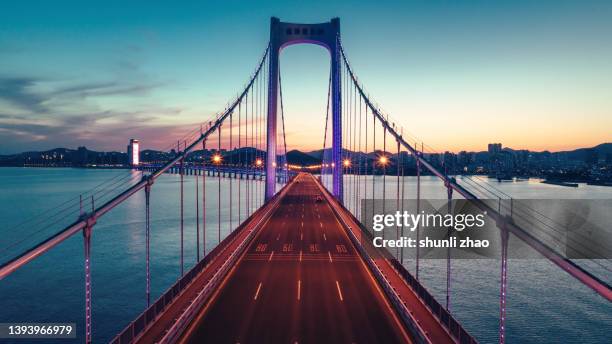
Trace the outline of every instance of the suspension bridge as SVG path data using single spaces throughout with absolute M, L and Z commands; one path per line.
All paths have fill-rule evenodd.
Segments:
M 98 220 L 135 195 L 144 193 L 146 288 L 143 292 L 147 307 L 113 339 L 112 343 L 265 342 L 360 342 L 473 343 L 478 342 L 453 316 L 452 254 L 449 248 L 446 260 L 446 299 L 437 301 L 420 281 L 420 254 L 417 248 L 415 266 L 406 266 L 403 250 L 378 250 L 374 256 L 370 232 L 360 220 L 366 210 L 360 206 L 363 199 L 395 200 L 399 208 L 407 196 L 421 202 L 421 175 L 435 176 L 449 199 L 468 199 L 498 223 L 501 245 L 499 272 L 499 343 L 505 343 L 508 248 L 509 236 L 516 237 L 604 299 L 612 300 L 612 288 L 588 268 L 564 257 L 548 243 L 555 240 L 555 221 L 514 202 L 511 197 L 476 178 L 453 176 L 426 157 L 435 151 L 410 135 L 374 102 L 350 65 L 341 39 L 339 18 L 320 24 L 286 23 L 272 17 L 269 43 L 243 90 L 223 110 L 165 148 L 177 151 L 169 161 L 139 165 L 141 173 L 115 178 L 27 223 L 50 223 L 74 215 L 74 221 L 0 266 L 1 280 L 76 234 L 82 234 L 84 249 L 84 339 L 90 344 L 95 327 L 91 289 L 97 281 L 91 279 L 91 241 Z M 279 56 L 283 48 L 295 44 L 316 44 L 328 49 L 331 64 L 320 176 L 291 170 L 288 165 Z M 167 173 L 179 174 L 180 250 L 177 254 L 181 269 L 179 279 L 154 301 L 151 297 L 150 244 L 152 207 L 150 200 L 157 180 Z M 404 177 L 407 166 L 415 166 L 417 182 L 416 195 L 405 194 Z M 184 245 L 196 245 L 196 263 L 185 270 Z M 193 177 L 196 197 L 186 204 L 184 179 Z M 183 210 L 188 206 L 196 208 L 196 223 L 186 223 Z M 218 232 L 216 247 L 207 252 L 206 233 Z M 184 238 L 185 227 L 194 225 L 196 238 Z M 210 182 L 218 182 L 216 197 L 210 197 Z M 189 159 L 212 148 L 213 155 Z M 610 272 L 600 260 L 592 259 L 592 263 Z M 216 226 L 207 220 L 215 208 Z M 384 180 L 378 187 L 371 176 L 379 176 Z M 222 224 L 229 223 L 229 231 L 222 234 Z

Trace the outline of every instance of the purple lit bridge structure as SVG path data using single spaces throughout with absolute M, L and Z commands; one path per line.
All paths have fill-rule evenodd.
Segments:
M 75 234 L 82 234 L 84 246 L 85 342 L 91 343 L 96 321 L 92 318 L 91 239 L 99 219 L 139 192 L 145 196 L 146 282 L 146 309 L 111 340 L 115 343 L 232 342 L 316 342 L 319 337 L 334 342 L 364 342 L 473 343 L 477 342 L 454 317 L 452 309 L 452 257 L 450 248 L 446 258 L 446 299 L 437 301 L 420 281 L 420 254 L 417 248 L 415 266 L 406 264 L 403 250 L 373 249 L 369 231 L 362 222 L 361 200 L 380 198 L 402 204 L 406 197 L 421 201 L 421 175 L 436 176 L 448 199 L 469 199 L 498 224 L 501 246 L 499 269 L 499 343 L 505 343 L 508 243 L 512 235 L 608 301 L 612 300 L 611 286 L 584 267 L 558 253 L 540 234 L 554 234 L 554 220 L 535 216 L 509 196 L 474 177 L 455 176 L 433 163 L 426 154 L 435 152 L 406 131 L 375 104 L 350 65 L 341 40 L 339 18 L 320 24 L 293 24 L 271 18 L 270 42 L 244 88 L 224 109 L 164 149 L 176 151 L 169 160 L 139 166 L 140 172 L 113 179 L 42 216 L 64 218 L 75 211 L 74 222 L 0 266 L 0 279 L 4 279 Z M 279 55 L 284 48 L 294 44 L 316 44 L 328 49 L 331 63 L 320 176 L 288 169 Z M 151 300 L 150 242 L 152 206 L 149 201 L 157 182 L 166 172 L 179 174 L 180 253 L 180 278 L 155 300 Z M 187 206 L 196 208 L 196 223 L 185 222 L 185 178 L 195 179 L 195 196 Z M 416 195 L 405 194 L 405 167 L 416 168 Z M 196 245 L 197 259 L 189 269 L 184 270 L 184 245 Z M 216 247 L 206 252 L 206 232 L 218 232 Z M 218 182 L 217 197 L 208 198 L 205 188 L 212 180 Z M 196 237 L 186 239 L 183 233 L 187 226 L 195 226 Z M 210 209 L 216 209 L 217 226 L 209 225 Z M 222 237 L 221 221 L 230 223 L 231 231 Z M 382 185 L 374 182 L 373 175 L 383 179 Z

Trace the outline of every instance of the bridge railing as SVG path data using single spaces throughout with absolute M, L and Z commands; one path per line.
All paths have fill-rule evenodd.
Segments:
M 219 244 L 214 248 L 201 260 L 191 269 L 180 278 L 171 286 L 152 304 L 122 331 L 113 339 L 112 343 L 130 343 L 161 315 L 168 305 L 172 303 L 175 299 L 186 287 L 190 285 L 194 278 L 215 259 L 218 255 L 233 238 L 240 232 L 239 228 L 232 232 Z
M 478 343 L 462 326 L 443 305 L 440 304 L 435 298 L 403 265 L 399 260 L 394 258 L 389 260 L 393 266 L 406 282 L 416 293 L 423 302 L 428 306 L 431 311 L 447 329 L 451 335 L 457 339 L 460 343 L 465 344 Z

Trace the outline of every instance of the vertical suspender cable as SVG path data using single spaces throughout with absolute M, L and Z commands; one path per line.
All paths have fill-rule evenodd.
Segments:
M 228 166 L 231 168 L 228 172 L 229 182 L 229 200 L 228 198 L 229 206 L 229 232 L 233 231 L 233 223 L 232 219 L 233 211 L 232 213 L 233 204 L 232 199 L 233 201 L 233 183 L 232 170 L 235 166 L 233 162 Z M 230 126 L 229 143 L 228 152 L 232 152 L 233 146 L 233 112 L 232 112 L 229 119 L 230 121 L 229 128 Z M 234 159 L 233 154 L 231 154 L 232 160 Z
M 382 153 L 385 158 L 385 163 L 382 164 L 382 174 L 383 172 L 382 181 L 383 181 L 382 186 L 382 190 L 383 200 L 382 204 L 383 208 L 382 213 L 385 214 L 386 210 L 386 174 L 387 170 L 386 167 L 390 160 L 387 156 L 386 145 L 386 141 L 387 131 L 386 126 L 383 125 L 383 153 Z M 383 229 L 382 233 L 384 238 L 385 231 Z
M 184 189 L 183 191 L 184 185 L 184 161 L 185 157 L 184 154 L 184 150 L 181 154 L 180 140 L 177 145 L 178 153 L 182 155 L 180 162 L 179 172 L 180 176 L 180 271 L 182 276 L 184 272 L 184 252 L 183 248 L 184 242 L 184 216 L 183 209 Z
M 241 113 L 241 109 L 242 101 L 238 104 L 239 108 L 238 113 L 239 113 L 238 118 L 238 148 L 237 153 L 238 157 L 237 170 L 240 176 L 235 176 L 238 180 L 238 226 L 242 223 L 241 201 L 242 178 L 242 172 L 243 168 L 242 164 L 241 139 L 241 123 L 242 125 L 241 118 L 242 118 Z
M 358 96 L 356 87 L 352 81 L 351 82 L 353 89 L 353 110 L 354 114 L 353 129 L 353 157 L 359 157 L 358 138 L 358 133 L 357 128 L 358 122 L 357 99 Z M 355 216 L 358 216 L 359 209 L 358 205 L 359 193 L 358 195 L 359 176 L 359 163 L 356 158 L 355 159 L 357 163 L 356 163 L 353 169 L 353 175 L 354 179 L 353 183 L 354 195 L 355 195 L 354 200 Z
M 146 256 L 146 287 L 147 307 L 151 306 L 150 305 L 150 197 L 151 185 L 147 184 L 145 188 L 145 234 Z
M 397 142 L 397 149 L 396 170 L 397 174 L 396 197 L 396 211 L 400 211 L 400 154 L 401 156 L 400 143 L 398 139 Z M 396 239 L 399 239 L 400 233 L 400 228 L 396 226 Z M 396 258 L 400 258 L 400 252 L 399 254 L 400 248 L 398 248 L 400 247 L 396 248 Z M 402 227 L 402 235 L 403 233 L 403 225 Z M 403 251 L 403 249 L 400 250 Z
M 416 198 L 417 202 L 416 207 L 416 213 L 419 214 L 420 212 L 420 183 L 421 165 L 419 157 L 415 157 L 416 163 L 417 185 Z M 419 269 L 420 249 L 418 244 L 420 241 L 419 237 L 420 237 L 420 227 L 417 223 L 416 230 L 416 237 L 417 241 L 416 252 L 416 266 L 415 268 L 416 272 L 415 276 L 418 281 L 419 279 Z M 418 146 L 415 142 L 415 146 L 418 150 Z M 417 155 L 422 154 L 417 151 Z
M 450 312 L 450 308 L 451 304 L 450 303 L 451 281 L 451 249 L 450 244 L 447 250 L 447 277 L 446 300 L 446 309 Z M 447 188 L 448 202 L 448 214 L 452 214 L 452 196 L 453 190 L 448 181 L 446 183 Z M 448 238 L 450 239 L 452 232 L 452 226 L 449 226 L 448 231 Z M 448 176 L 445 177 L 448 179 Z
M 195 190 L 196 212 L 196 259 L 198 263 L 200 260 L 200 250 L 199 245 L 200 241 L 199 234 L 199 185 L 199 179 L 197 174 L 197 170 L 195 168 L 196 167 L 194 164 L 195 177 L 195 184 L 196 192 Z
M 369 216 L 367 205 L 368 205 L 367 198 L 368 200 L 367 193 L 368 195 L 367 186 L 367 182 L 369 173 L 368 172 L 369 167 L 368 160 L 369 156 L 368 151 L 368 120 L 367 115 L 368 111 L 368 107 L 364 105 L 365 109 L 364 121 L 365 127 L 365 139 L 364 150 L 365 158 L 364 156 L 365 161 L 364 182 L 364 197 L 366 200 L 364 203 L 364 211 L 366 218 Z M 372 199 L 374 199 L 374 195 L 372 195 Z
M 359 97 L 359 147 L 357 147 L 357 151 L 359 155 L 359 165 L 358 169 L 357 188 L 357 199 L 358 205 L 357 216 L 361 221 L 361 213 L 363 210 L 361 207 L 361 182 L 363 170 L 362 164 L 363 162 L 363 154 L 361 151 L 361 114 L 362 116 L 361 107 L 361 97 Z
M 376 173 L 376 161 L 377 157 L 376 150 L 376 116 L 374 112 L 372 110 L 373 122 L 372 120 L 373 126 L 373 130 L 372 128 L 373 136 L 373 149 L 372 151 L 374 155 L 374 158 L 372 162 L 372 196 L 373 200 L 376 200 L 377 198 L 375 191 L 376 177 L 375 179 Z M 372 208 L 373 217 L 376 212 L 376 208 L 375 206 L 376 202 L 373 202 L 373 210 Z M 384 230 L 382 233 L 383 233 L 384 236 Z
M 505 329 L 506 307 L 507 278 L 507 266 L 508 244 L 509 235 L 504 223 L 504 228 L 501 229 L 501 242 L 502 246 L 501 255 L 501 270 L 500 293 L 500 311 L 499 334 L 499 344 L 505 344 Z
M 280 103 L 281 114 L 282 124 L 283 137 L 284 153 L 285 159 L 284 164 L 285 162 L 288 166 L 287 155 L 287 149 L 286 140 L 285 127 L 284 112 L 284 108 L 282 90 L 282 83 L 281 74 L 279 71 L 279 81 Z M 286 177 L 287 166 L 286 168 L 285 166 L 285 183 L 287 182 Z M 328 101 L 328 105 L 329 107 L 329 103 Z M 324 146 L 325 148 L 325 144 L 324 142 Z
M 346 96 L 347 130 L 347 158 L 349 162 L 346 168 L 347 172 L 347 178 L 350 178 L 344 185 L 348 186 L 348 190 L 352 193 L 348 194 L 345 189 L 344 195 L 347 199 L 346 205 L 349 210 L 354 213 L 353 204 L 353 198 L 351 186 L 354 177 L 351 173 L 352 165 L 353 164 L 352 159 L 352 124 L 351 126 L 352 118 L 352 95 L 351 89 L 349 84 L 348 73 L 346 73 Z
M 206 157 L 206 144 L 207 138 L 202 141 L 203 158 L 202 161 L 202 247 L 203 257 L 207 256 L 206 255 L 206 169 L 205 165 Z
M 254 136 L 255 136 L 255 129 L 254 104 L 255 106 L 254 100 L 257 94 L 253 91 L 255 94 L 252 95 L 251 100 L 251 146 L 255 151 L 251 153 L 251 160 L 250 164 L 253 164 L 255 160 L 252 158 L 254 158 L 256 153 Z M 249 208 L 249 214 L 252 213 L 254 204 L 253 205 L 254 201 L 253 195 L 254 191 L 255 184 L 254 186 L 253 179 L 255 178 L 255 174 L 253 174 L 253 178 L 251 179 L 251 183 L 250 198 L 251 208 Z
M 218 179 L 218 243 L 222 242 L 221 241 L 221 160 L 220 159 L 217 165 Z M 221 159 L 221 134 L 222 126 L 219 126 L 218 131 L 218 146 L 217 153 Z
M 246 179 L 245 184 L 245 202 L 246 208 L 245 206 L 246 217 L 248 218 L 250 214 L 250 192 L 249 177 L 250 167 L 248 162 L 249 160 L 249 151 L 250 153 L 248 138 L 249 121 L 248 117 L 249 111 L 249 93 L 247 93 L 245 100 L 245 150 L 244 155 L 245 153 L 244 159 L 245 175 Z
M 325 125 L 324 136 L 323 149 L 321 157 L 321 172 L 322 180 L 325 184 L 327 181 L 327 173 L 329 172 L 326 166 L 325 158 L 326 148 L 327 134 L 329 118 L 330 101 L 331 89 L 331 65 L 330 67 L 330 71 L 329 75 L 328 88 L 327 100 L 326 111 Z M 325 171 L 325 176 L 324 174 Z

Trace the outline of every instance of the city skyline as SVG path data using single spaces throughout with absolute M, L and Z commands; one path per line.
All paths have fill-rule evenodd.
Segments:
M 0 16 L 0 141 L 0 154 L 83 146 L 98 150 L 124 150 L 127 138 L 138 137 L 146 148 L 159 149 L 219 111 L 244 83 L 244 75 L 252 72 L 268 40 L 269 18 L 274 15 L 286 21 L 321 22 L 340 16 L 344 44 L 356 72 L 367 85 L 369 93 L 402 125 L 437 151 L 485 151 L 487 143 L 500 141 L 515 149 L 559 151 L 590 147 L 612 140 L 610 136 L 612 100 L 608 98 L 612 77 L 612 49 L 607 42 L 612 26 L 608 19 L 612 4 L 595 2 L 575 4 L 546 1 L 537 3 L 517 2 L 455 4 L 451 9 L 439 4 L 389 2 L 384 5 L 316 2 L 287 5 L 275 2 L 252 4 L 187 4 L 177 7 L 148 4 L 145 11 L 137 4 L 110 3 L 81 5 L 71 2 L 10 5 Z M 312 150 L 321 149 L 329 65 L 327 53 L 317 46 L 295 46 L 282 52 L 281 67 L 287 124 L 288 149 Z

